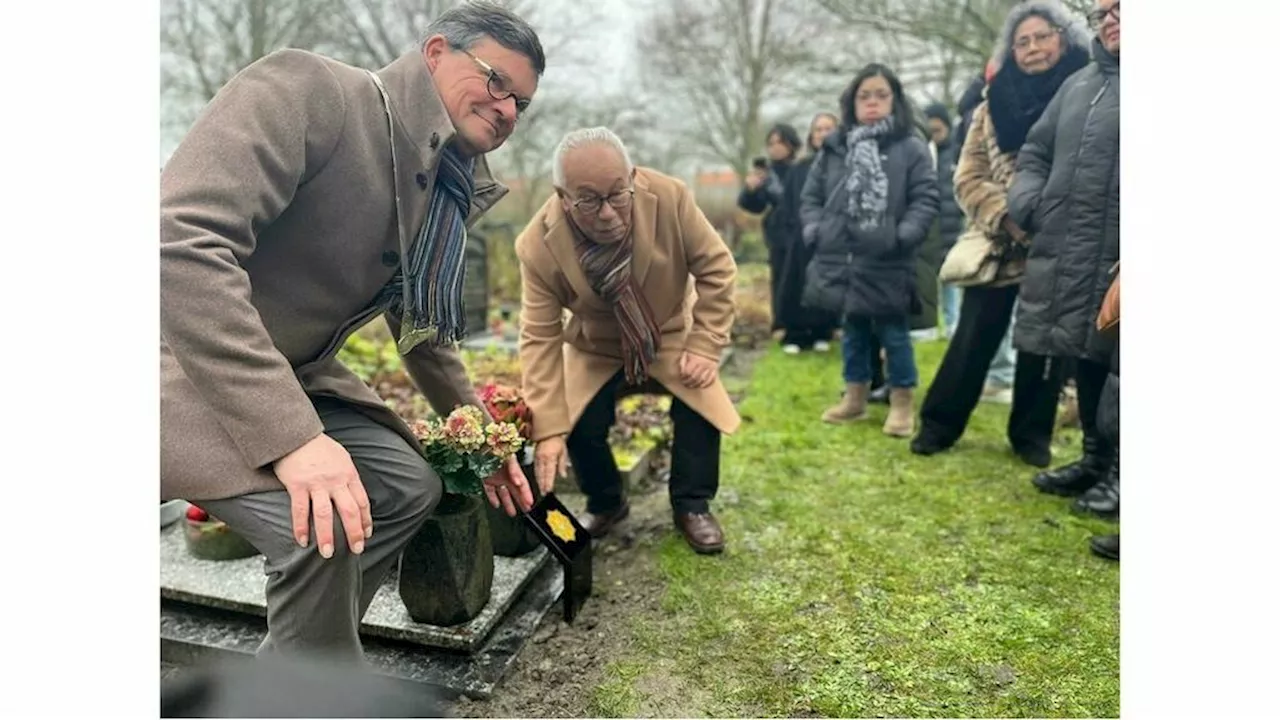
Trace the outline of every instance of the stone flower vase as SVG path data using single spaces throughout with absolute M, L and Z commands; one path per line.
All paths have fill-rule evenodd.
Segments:
M 409 615 L 415 622 L 443 627 L 465 624 L 478 616 L 490 599 L 494 573 L 494 552 L 484 511 L 487 501 L 484 497 L 446 493 L 433 514 L 408 544 L 400 560 L 398 580 L 400 596 Z
M 539 537 L 518 514 L 514 517 L 508 516 L 503 508 L 493 508 L 486 498 L 481 498 L 489 528 L 494 555 L 505 557 L 519 557 L 527 554 L 538 548 L 541 544 Z M 521 452 L 520 461 L 521 468 L 531 486 L 536 502 L 539 498 L 534 471 L 532 447 L 527 447 Z

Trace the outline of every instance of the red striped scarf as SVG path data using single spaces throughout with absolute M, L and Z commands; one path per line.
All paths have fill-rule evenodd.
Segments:
M 650 366 L 660 345 L 660 332 L 651 308 L 632 272 L 633 241 L 631 231 L 619 242 L 611 244 L 600 244 L 589 241 L 572 219 L 568 218 L 575 239 L 575 248 L 580 264 L 593 291 L 612 307 L 622 332 L 622 353 L 626 380 L 629 385 L 640 385 L 648 379 Z

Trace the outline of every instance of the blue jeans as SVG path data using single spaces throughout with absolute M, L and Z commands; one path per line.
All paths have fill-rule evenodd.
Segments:
M 990 385 L 1003 388 L 1012 388 L 1014 384 L 1017 354 L 1012 344 L 1012 336 L 1014 321 L 1011 317 L 1009 326 L 989 368 L 986 382 Z M 1014 317 L 1016 317 L 1017 305 L 1015 301 L 1014 310 Z
M 959 313 L 961 301 L 961 287 L 948 283 L 942 283 L 940 301 L 946 337 L 950 338 L 954 335 L 959 318 Z
M 870 383 L 872 379 L 872 363 L 880 360 L 872 357 L 873 333 L 879 340 L 886 353 L 887 384 L 892 388 L 914 388 L 918 383 L 918 376 L 909 329 L 909 317 L 904 316 L 892 318 L 847 317 L 844 324 L 842 343 L 845 382 L 852 384 Z

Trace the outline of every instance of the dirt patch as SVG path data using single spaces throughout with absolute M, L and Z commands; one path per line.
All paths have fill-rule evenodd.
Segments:
M 659 470 L 657 477 L 632 490 L 632 514 L 615 532 L 595 545 L 593 594 L 571 626 L 563 622 L 559 605 L 554 606 L 516 660 L 506 679 L 495 691 L 492 700 L 481 702 L 462 700 L 453 709 L 457 717 L 593 717 L 602 714 L 596 698 L 597 689 L 607 680 L 605 670 L 610 663 L 624 657 L 632 639 L 632 628 L 670 623 L 674 620 L 660 609 L 664 587 L 657 573 L 655 547 L 674 530 L 664 473 Z M 633 711 L 639 717 L 689 717 L 697 715 L 698 695 L 658 667 L 632 681 L 639 704 Z M 726 382 L 744 380 L 761 352 L 738 350 L 722 370 Z M 580 495 L 566 495 L 563 500 L 576 512 L 586 503 Z M 667 467 L 663 457 L 657 467 Z

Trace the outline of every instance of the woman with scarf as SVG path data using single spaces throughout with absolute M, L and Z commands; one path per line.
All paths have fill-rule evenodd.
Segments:
M 1018 4 L 1007 16 L 995 58 L 996 70 L 986 90 L 985 101 L 976 108 L 954 177 L 955 192 L 972 228 L 983 233 L 1002 259 L 991 282 L 965 287 L 956 332 L 924 400 L 921 412 L 921 430 L 910 446 L 915 454 L 930 455 L 949 449 L 961 437 L 983 392 L 986 375 L 1010 323 L 1026 263 L 1029 234 L 1009 218 L 1006 193 L 1013 182 L 1017 155 L 1031 129 L 1064 81 L 1089 63 L 1089 39 L 1083 29 L 1073 25 L 1061 5 L 1052 0 L 1031 0 Z M 1050 449 L 1060 388 L 1063 380 L 1061 364 L 1051 363 L 1043 356 L 1018 352 L 1007 435 L 1014 451 L 1026 464 L 1046 468 L 1052 459 Z
M 916 131 L 915 118 L 898 77 L 886 66 L 873 62 L 857 74 L 841 97 L 842 125 L 825 140 L 803 188 L 800 213 L 804 243 L 813 253 L 802 298 L 805 306 L 840 314 L 844 317 L 843 349 L 845 393 L 840 402 L 823 413 L 823 420 L 834 424 L 865 418 L 871 376 L 873 335 L 878 337 L 885 350 L 890 390 L 890 410 L 882 430 L 893 437 L 909 437 L 913 430 L 913 393 L 919 379 L 909 332 L 910 316 L 921 308 L 916 287 L 915 255 L 938 213 L 939 201 L 934 164 L 929 147 Z
M 774 330 L 783 330 L 782 347 L 787 354 L 797 354 L 804 350 L 828 351 L 831 329 L 822 327 L 821 317 L 816 324 L 812 313 L 806 313 L 799 304 L 803 267 L 798 278 L 790 276 L 795 272 L 789 263 L 800 243 L 799 198 L 811 160 L 796 160 L 802 144 L 795 127 L 784 123 L 772 127 L 766 135 L 767 167 L 755 167 L 746 177 L 738 201 L 739 208 L 751 213 L 768 213 L 763 220 L 764 239 L 769 252 L 770 278 Z

